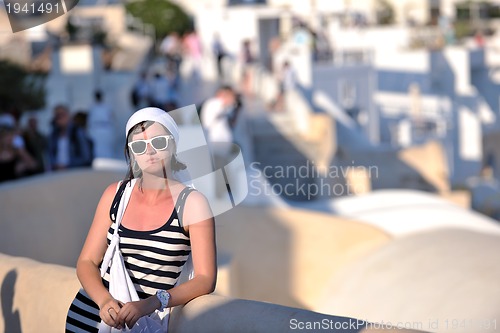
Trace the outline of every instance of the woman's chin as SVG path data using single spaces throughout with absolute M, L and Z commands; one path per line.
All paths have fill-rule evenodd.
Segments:
M 166 178 L 169 173 L 161 164 L 154 164 L 146 167 L 142 169 L 143 176 L 144 175 L 148 175 L 162 178 Z

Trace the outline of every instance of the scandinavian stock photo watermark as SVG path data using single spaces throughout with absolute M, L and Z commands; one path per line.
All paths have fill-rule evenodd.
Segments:
M 340 318 L 336 320 L 325 318 L 321 320 L 311 321 L 301 321 L 293 317 L 289 322 L 289 329 L 296 331 L 317 331 L 321 330 L 328 331 L 351 330 L 374 329 L 382 330 L 399 329 L 417 330 L 426 331 L 431 330 L 448 331 L 453 332 L 458 330 L 478 332 L 497 329 L 497 319 L 469 319 L 435 318 L 429 319 L 425 321 L 403 321 L 393 322 L 389 321 L 369 322 L 364 320 L 348 318 Z
M 250 164 L 249 181 L 249 195 L 259 196 L 262 195 L 273 195 L 290 197 L 299 196 L 306 200 L 310 200 L 316 197 L 327 196 L 346 196 L 355 194 L 359 192 L 366 182 L 368 182 L 379 177 L 379 170 L 377 166 L 373 165 L 366 166 L 362 165 L 355 165 L 353 160 L 350 165 L 332 165 L 325 168 L 319 168 L 314 162 L 307 160 L 305 164 L 297 166 L 295 165 L 264 165 L 259 162 L 254 162 Z
M 377 323 L 371 323 L 365 320 L 349 318 L 343 318 L 336 320 L 326 318 L 316 321 L 300 321 L 294 318 L 295 319 L 290 319 L 289 326 L 290 329 L 299 331 L 306 330 L 306 331 L 313 330 L 337 331 L 342 330 L 360 330 L 368 328 L 375 329 L 392 329 L 396 328 L 401 329 L 413 329 L 422 330 L 424 325 L 420 322 L 402 322 L 394 323 L 382 321 Z

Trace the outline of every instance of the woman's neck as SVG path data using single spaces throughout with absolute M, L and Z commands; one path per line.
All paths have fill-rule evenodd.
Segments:
M 166 198 L 172 198 L 172 187 L 177 183 L 172 181 L 167 178 L 152 176 L 153 175 L 148 175 L 142 177 L 139 181 L 139 188 L 141 192 L 145 199 L 150 200 L 155 200 L 161 197 Z

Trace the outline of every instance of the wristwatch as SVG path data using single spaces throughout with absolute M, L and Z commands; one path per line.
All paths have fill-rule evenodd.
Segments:
M 160 310 L 161 310 L 165 309 L 168 305 L 169 301 L 171 297 L 170 293 L 165 290 L 158 290 L 156 293 L 156 297 L 157 297 L 161 304 Z

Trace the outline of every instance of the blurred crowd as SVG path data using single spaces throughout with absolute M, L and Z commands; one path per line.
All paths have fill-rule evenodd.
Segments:
M 53 116 L 51 122 L 51 130 L 48 136 L 40 133 L 37 117 L 30 117 L 25 126 L 20 126 L 18 117 L 11 113 L 5 113 L 0 116 L 0 182 L 16 179 L 49 171 L 54 171 L 77 167 L 91 166 L 94 156 L 93 141 L 88 134 L 86 128 L 88 113 L 81 111 L 71 114 L 67 106 L 58 104 L 53 110 Z
M 202 49 L 200 41 L 195 31 L 192 31 L 181 38 L 178 33 L 174 32 L 164 37 L 159 47 L 159 54 L 165 59 L 165 68 L 156 68 L 154 72 L 143 71 L 134 86 L 131 92 L 131 102 L 135 109 L 142 108 L 148 106 L 154 106 L 169 111 L 177 108 L 179 104 L 179 92 L 181 80 L 180 69 L 184 57 L 190 57 L 193 65 L 193 74 L 201 78 L 200 68 L 201 64 Z
M 65 105 L 57 105 L 53 108 L 49 134 L 45 135 L 39 130 L 38 121 L 35 116 L 29 117 L 25 125 L 21 126 L 18 118 L 15 114 L 7 113 L 0 115 L 0 182 L 17 179 L 46 172 L 54 172 L 79 167 L 90 167 L 95 157 L 113 157 L 114 129 L 114 117 L 108 106 L 103 102 L 103 93 L 98 90 L 95 94 L 95 102 L 88 112 L 82 111 L 71 113 L 69 108 Z M 199 114 L 209 143 L 220 142 L 233 142 L 233 132 L 242 105 L 240 95 L 229 86 L 220 86 L 214 95 L 203 102 L 199 107 Z M 229 153 L 219 149 L 213 152 L 222 158 Z

